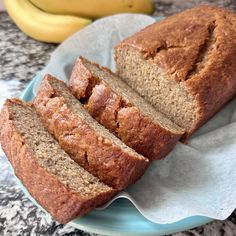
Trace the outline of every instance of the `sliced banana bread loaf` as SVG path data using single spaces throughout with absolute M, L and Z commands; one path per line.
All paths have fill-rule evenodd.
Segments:
M 116 54 L 117 72 L 128 84 L 144 97 L 160 111 L 166 115 L 180 126 L 185 128 L 190 134 L 202 125 L 219 110 L 222 106 L 236 95 L 236 15 L 229 11 L 220 8 L 202 5 L 185 11 L 149 26 L 132 36 L 126 39 L 116 47 Z
M 162 114 L 157 111 L 124 82 L 109 70 L 106 68 L 101 68 L 96 64 L 89 61 L 84 58 L 80 57 L 76 62 L 72 72 L 71 78 L 69 82 L 69 86 L 72 92 L 80 101 L 84 103 L 87 110 L 95 119 L 115 134 L 126 144 L 133 149 L 151 160 L 160 159 L 166 156 L 173 148 L 183 133 L 183 130 L 168 119 Z
M 78 163 L 94 175 L 100 178 L 106 184 L 113 187 L 118 190 L 126 188 L 129 184 L 133 183 L 142 176 L 149 164 L 148 160 L 134 151 L 123 143 L 111 133 L 90 116 L 88 112 L 84 109 L 82 105 L 71 93 L 65 83 L 47 74 L 44 79 L 34 102 L 34 105 L 38 113 L 46 126 L 59 142 L 62 148 Z
M 6 154 L 14 169 L 16 175 L 22 182 L 29 192 L 45 210 L 46 210 L 57 220 L 62 223 L 65 223 L 88 212 L 92 209 L 104 203 L 117 193 L 115 190 L 104 184 L 100 180 L 89 173 L 72 160 L 60 147 L 58 143 L 48 132 L 44 127 L 36 113 L 35 109 L 30 105 L 17 99 L 13 99 L 6 101 L 0 115 L 0 139 L 2 148 Z

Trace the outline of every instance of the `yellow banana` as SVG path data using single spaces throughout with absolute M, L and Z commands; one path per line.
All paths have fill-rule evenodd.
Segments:
M 144 13 L 149 14 L 153 11 L 153 7 L 152 0 L 31 0 L 33 4 L 34 4 L 39 8 L 47 12 L 58 14 L 66 14 L 77 15 L 85 17 L 93 18 L 97 18 L 118 13 L 126 12 L 135 13 Z
M 6 9 L 10 16 L 16 24 L 24 33 L 33 38 L 40 41 L 57 43 L 61 42 L 70 35 L 79 30 L 90 23 L 91 23 L 91 20 L 74 16 L 62 15 L 56 15 L 47 13 L 42 11 L 36 7 L 28 0 L 4 0 L 4 4 Z

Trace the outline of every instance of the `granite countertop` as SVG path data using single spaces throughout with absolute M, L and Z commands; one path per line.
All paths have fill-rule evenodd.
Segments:
M 19 96 L 27 84 L 33 77 L 37 71 L 41 69 L 48 61 L 51 52 L 55 49 L 56 45 L 38 42 L 28 37 L 17 29 L 15 25 L 10 19 L 6 13 L 0 13 L 0 108 L 5 98 L 10 97 Z M 1 149 L 0 150 L 0 235 L 21 235 L 19 236 L 29 235 L 93 235 L 74 228 L 67 225 L 62 225 L 52 220 L 49 214 L 46 214 L 39 209 L 25 197 L 10 170 L 10 165 Z M 176 1 L 172 0 L 155 0 L 155 16 L 163 15 L 167 16 L 184 9 L 192 6 L 197 3 L 207 2 L 226 7 L 236 11 L 236 0 L 212 0 L 208 1 L 192 0 L 188 1 L 180 0 Z M 174 236 L 185 236 L 189 235 L 198 236 L 202 235 L 209 236 L 232 236 L 236 235 L 236 211 L 226 221 L 215 221 L 204 226 L 188 231 L 176 234 Z

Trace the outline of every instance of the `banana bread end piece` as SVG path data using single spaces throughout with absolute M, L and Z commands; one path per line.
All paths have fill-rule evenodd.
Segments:
M 77 217 L 84 215 L 94 208 L 99 206 L 110 200 L 117 192 L 117 191 L 104 184 L 97 178 L 91 175 L 71 159 L 60 147 L 58 143 L 48 132 L 44 127 L 36 113 L 35 109 L 29 104 L 17 99 L 12 99 L 6 101 L 0 115 L 0 139 L 2 148 L 6 154 L 14 169 L 15 174 L 22 182 L 29 192 L 43 208 L 49 212 L 55 219 L 64 224 Z

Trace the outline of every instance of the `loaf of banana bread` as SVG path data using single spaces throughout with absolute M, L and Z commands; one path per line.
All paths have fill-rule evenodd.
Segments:
M 220 8 L 209 6 L 200 5 L 191 9 L 186 10 L 149 26 L 118 44 L 115 50 L 116 54 L 115 57 L 118 74 L 133 88 L 159 110 L 168 116 L 171 120 L 187 130 L 187 135 L 189 135 L 206 122 L 210 118 L 226 103 L 236 95 L 236 15 L 230 11 Z

